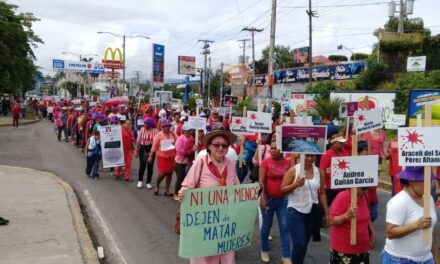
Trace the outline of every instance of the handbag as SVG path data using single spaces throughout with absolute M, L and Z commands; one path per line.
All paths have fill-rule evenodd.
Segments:
M 323 213 L 321 205 L 318 198 L 318 203 L 313 203 L 312 206 L 310 214 L 310 233 L 312 236 L 312 240 L 315 242 L 320 242 L 321 238 L 320 229 L 323 223 Z M 307 182 L 308 184 L 312 200 L 313 202 L 313 194 L 310 183 L 311 182 Z
M 174 232 L 179 235 L 180 235 L 181 217 L 181 211 L 180 207 L 179 207 L 176 212 L 176 221 L 174 227 Z M 200 168 L 198 181 L 196 187 L 199 187 L 201 178 L 201 176 L 204 164 L 203 159 L 202 157 L 201 162 L 202 160 L 201 168 Z

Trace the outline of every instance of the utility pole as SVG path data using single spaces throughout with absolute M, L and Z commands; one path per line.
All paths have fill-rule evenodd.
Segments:
M 403 0 L 400 0 L 399 20 L 398 29 L 398 33 L 404 33 L 404 19 L 406 15 L 406 5 Z
M 211 80 L 211 56 L 209 56 L 209 64 L 207 74 L 208 90 L 208 108 L 212 107 L 210 105 L 211 100 L 210 96 Z
M 269 91 L 268 98 L 272 98 L 273 74 L 273 60 L 275 41 L 275 35 L 276 29 L 275 31 L 276 25 L 276 8 L 277 2 L 276 0 L 272 0 L 271 24 L 270 37 L 269 51 L 268 62 L 268 85 Z
M 245 65 L 246 59 L 246 42 L 251 40 L 249 39 L 242 39 L 237 41 L 243 42 L 243 47 L 242 45 L 243 50 L 242 65 L 242 74 L 243 92 L 243 98 L 245 99 L 247 95 L 247 89 L 245 83 L 245 77 L 246 63 Z
M 220 106 L 222 106 L 222 101 L 223 85 L 224 85 L 223 82 L 223 62 L 221 63 L 220 74 L 220 98 L 219 96 L 220 100 Z
M 241 30 L 245 31 L 249 31 L 251 32 L 252 40 L 252 66 L 253 70 L 252 79 L 253 92 L 254 98 L 257 94 L 255 82 L 256 69 L 255 68 L 255 45 L 254 38 L 255 32 L 261 32 L 265 29 L 258 29 L 254 27 L 248 28 L 250 27 L 246 27 Z
M 201 88 L 202 98 L 206 98 L 205 95 L 205 89 L 207 78 L 206 79 L 207 73 L 207 57 L 210 53 L 209 47 L 210 49 L 210 43 L 211 43 L 215 42 L 213 40 L 203 39 L 199 39 L 198 42 L 203 42 L 204 44 L 202 48 L 203 50 L 201 54 L 204 55 L 204 77 L 202 80 L 202 86 Z
M 122 88 L 122 94 L 124 97 L 125 93 L 125 80 L 126 64 L 125 58 L 126 59 L 125 45 L 126 47 L 125 43 L 126 37 L 127 36 L 123 35 L 123 71 Z
M 308 14 L 309 18 L 309 65 L 308 69 L 309 73 L 309 78 L 308 85 L 309 83 L 309 88 L 312 88 L 312 47 L 313 49 L 312 42 L 312 19 L 313 17 L 317 17 L 317 13 L 314 11 L 312 11 L 312 2 L 313 1 L 309 0 L 309 9 L 305 11 Z
M 139 87 L 140 81 L 140 74 L 143 72 L 141 71 L 133 71 L 136 75 L 137 82 L 138 92 L 140 89 L 140 85 Z M 136 96 L 136 94 L 132 94 L 132 96 Z M 132 90 L 133 92 L 133 87 Z

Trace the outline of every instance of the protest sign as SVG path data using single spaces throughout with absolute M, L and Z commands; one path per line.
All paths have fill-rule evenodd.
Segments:
M 258 112 L 252 111 L 248 111 L 247 113 L 247 117 L 249 120 L 249 127 L 248 131 L 252 132 L 265 133 L 271 133 L 272 131 L 272 117 L 270 113 Z
M 385 122 L 385 127 L 386 129 L 390 129 L 397 130 L 399 126 L 404 126 L 406 122 L 406 115 L 400 114 L 391 114 L 389 119 Z
M 238 104 L 238 96 L 225 95 L 224 100 L 222 103 L 223 108 L 224 107 L 235 106 Z
M 204 106 L 203 105 L 203 99 L 196 99 L 196 105 L 200 107 Z
M 334 189 L 344 188 L 365 187 L 378 186 L 378 155 L 369 155 L 367 156 L 355 156 L 337 157 L 333 157 L 331 161 L 331 188 Z
M 338 117 L 343 118 L 352 117 L 354 114 L 359 108 L 359 103 L 357 102 L 341 102 L 339 112 L 340 110 L 340 116 Z
M 150 98 L 150 104 L 153 105 L 160 105 L 160 98 L 152 97 L 154 98 Z
M 185 190 L 184 197 L 181 204 L 181 219 L 179 251 L 179 256 L 185 258 L 189 258 L 210 256 L 222 254 L 242 248 L 251 245 L 253 235 L 255 220 L 257 213 L 259 185 L 255 183 L 223 187 L 201 188 Z
M 251 135 L 255 133 L 253 133 L 248 131 L 249 119 L 245 117 L 232 117 L 232 121 L 230 124 L 230 131 L 235 134 L 240 135 Z
M 206 118 L 202 117 L 197 117 L 189 116 L 188 119 L 188 123 L 191 129 L 201 130 L 205 130 L 206 128 Z
M 102 156 L 103 164 L 103 168 L 106 168 L 120 166 L 124 166 L 125 162 L 124 161 L 124 157 L 122 141 L 122 130 L 120 125 L 115 126 L 103 126 L 99 128 L 100 135 Z
M 383 127 L 382 120 L 381 110 L 376 108 L 374 109 L 362 111 L 356 111 L 353 117 L 354 119 L 354 127 L 356 134 L 360 134 L 364 133 L 378 129 L 380 129 Z
M 440 166 L 440 142 L 438 138 L 440 134 L 440 127 L 425 127 L 409 128 L 403 127 L 405 128 L 398 128 L 398 146 L 399 166 Z
M 102 103 L 104 103 L 110 99 L 110 93 L 108 92 L 100 92 L 99 101 Z
M 281 128 L 281 151 L 289 153 L 318 154 L 324 153 L 325 151 L 326 142 L 327 126 L 300 125 L 282 125 Z

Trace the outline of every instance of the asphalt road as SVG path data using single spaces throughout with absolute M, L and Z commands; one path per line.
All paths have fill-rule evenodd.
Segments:
M 188 263 L 188 261 L 178 257 L 179 237 L 172 232 L 175 221 L 175 214 L 178 203 L 171 198 L 161 195 L 156 197 L 151 190 L 136 188 L 136 182 L 115 181 L 109 172 L 102 173 L 99 181 L 89 180 L 84 173 L 85 165 L 85 155 L 77 149 L 70 143 L 58 142 L 50 122 L 43 120 L 37 124 L 22 126 L 16 129 L 9 127 L 0 128 L 0 164 L 19 166 L 54 172 L 72 185 L 78 195 L 89 223 L 96 245 L 103 245 L 106 254 L 105 263 L 119 264 L 150 263 L 157 264 L 168 263 Z M 371 252 L 370 263 L 379 263 L 379 254 L 384 244 L 384 221 L 385 207 L 389 197 L 389 193 L 379 192 L 379 216 L 374 224 L 377 234 L 377 241 L 376 249 Z M 329 230 L 323 230 L 322 242 L 310 242 L 306 263 L 320 264 L 328 263 L 329 257 Z M 259 263 L 259 237 L 256 224 L 252 246 L 238 251 L 237 256 L 237 263 Z M 270 242 L 272 263 L 281 263 L 278 229 L 275 223 L 272 232 L 274 240 Z M 132 174 L 137 178 L 138 161 L 134 159 Z M 163 194 L 163 181 L 161 192 Z

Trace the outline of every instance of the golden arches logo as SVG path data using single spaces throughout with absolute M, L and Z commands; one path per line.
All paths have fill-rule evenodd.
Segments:
M 118 48 L 114 49 L 114 50 L 110 47 L 108 47 L 105 51 L 103 59 L 104 62 L 108 61 L 108 56 L 109 52 L 111 56 L 110 58 L 112 62 L 120 62 L 118 63 L 123 64 L 123 56 L 121 50 Z M 116 60 L 116 54 L 118 55 L 119 59 L 120 60 Z

